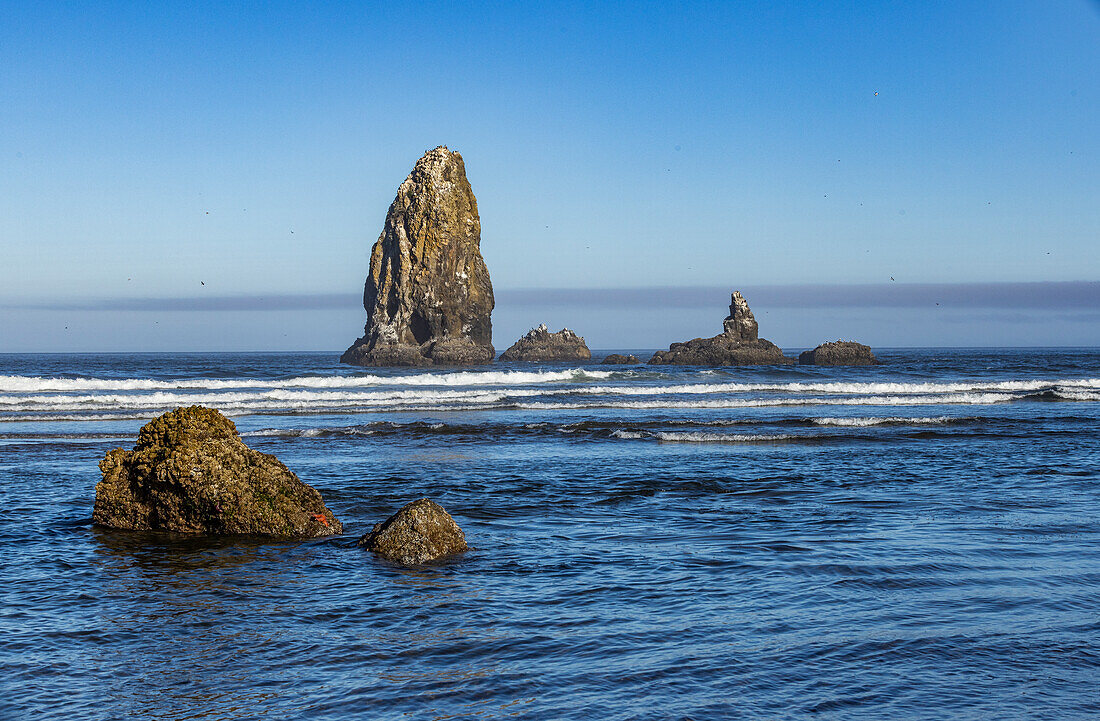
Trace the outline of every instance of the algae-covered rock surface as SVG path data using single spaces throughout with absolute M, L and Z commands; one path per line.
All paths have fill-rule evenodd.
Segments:
M 364 288 L 364 305 L 368 316 L 363 335 L 340 357 L 342 362 L 364 366 L 405 366 L 482 364 L 493 361 L 491 314 L 495 302 L 489 273 L 480 251 L 481 224 L 475 197 L 468 181 L 462 156 L 442 145 L 424 154 L 398 189 L 382 231 L 371 252 L 369 269 Z
M 378 554 L 387 560 L 400 565 L 412 566 L 427 563 L 467 549 L 465 535 L 454 520 L 441 506 L 425 497 L 407 504 L 385 521 L 378 524 L 358 541 L 358 545 Z
M 133 450 L 116 449 L 108 452 L 99 465 L 103 478 L 97 485 L 93 519 L 96 524 L 120 529 L 169 531 L 200 534 L 249 534 L 291 538 L 307 538 L 333 535 L 342 531 L 342 526 L 325 505 L 319 492 L 302 481 L 274 456 L 249 448 L 241 439 L 233 422 L 214 409 L 193 406 L 166 413 L 143 426 Z
M 550 332 L 545 324 L 541 324 L 536 328 L 531 330 L 505 351 L 500 357 L 500 361 L 531 361 L 535 362 L 558 361 L 582 361 L 591 359 L 591 353 L 586 344 L 584 338 L 567 328 L 555 333 Z

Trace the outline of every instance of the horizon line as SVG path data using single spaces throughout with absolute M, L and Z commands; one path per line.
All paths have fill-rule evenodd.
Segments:
M 495 291 L 496 300 L 515 306 L 596 306 L 604 308 L 633 308 L 644 307 L 691 308 L 724 307 L 732 290 L 740 290 L 753 305 L 762 308 L 818 308 L 829 307 L 979 309 L 1002 308 L 1055 310 L 1100 309 L 1100 281 L 1024 281 L 1014 282 L 941 283 L 775 284 L 728 286 L 640 286 L 620 288 L 502 288 Z M 158 297 L 78 298 L 55 301 L 16 302 L 0 300 L 0 309 L 60 311 L 179 311 L 192 312 L 362 309 L 362 293 L 266 293 L 258 294 Z

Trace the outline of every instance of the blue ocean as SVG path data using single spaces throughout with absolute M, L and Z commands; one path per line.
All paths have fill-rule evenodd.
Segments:
M 460 369 L 361 369 L 338 364 L 338 353 L 0 355 L 0 662 L 0 717 L 14 719 L 554 719 L 1087 719 L 1100 715 L 1100 349 L 875 350 L 883 365 L 851 368 L 606 366 L 593 364 L 506 364 Z M 113 447 L 131 447 L 142 424 L 166 410 L 195 403 L 219 409 L 234 421 L 247 444 L 278 457 L 322 496 L 345 527 L 345 535 L 301 542 L 124 532 L 90 524 L 99 460 Z M 443 565 L 411 569 L 392 566 L 355 545 L 357 538 L 407 502 L 423 496 L 442 504 L 465 531 L 471 550 Z

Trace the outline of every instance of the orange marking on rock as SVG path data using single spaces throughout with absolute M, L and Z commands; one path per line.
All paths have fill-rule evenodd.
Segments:
M 328 528 L 329 524 L 326 518 L 323 514 L 311 514 L 313 518 Z

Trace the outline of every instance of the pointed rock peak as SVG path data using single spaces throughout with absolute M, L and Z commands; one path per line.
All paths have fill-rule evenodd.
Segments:
M 731 302 L 729 308 L 730 314 L 723 322 L 724 335 L 731 336 L 740 341 L 747 341 L 758 340 L 758 325 L 747 302 L 739 291 L 734 291 L 731 296 Z
M 429 183 L 436 186 L 441 190 L 448 189 L 452 183 L 465 184 L 468 188 L 462 156 L 456 151 L 452 151 L 446 146 L 441 145 L 431 150 L 426 151 L 417 162 L 401 187 L 403 190 L 408 186 Z

